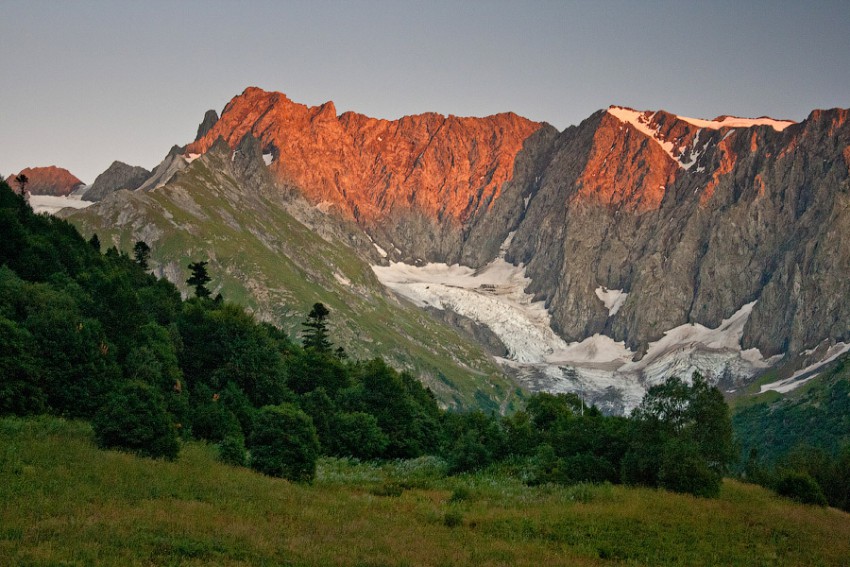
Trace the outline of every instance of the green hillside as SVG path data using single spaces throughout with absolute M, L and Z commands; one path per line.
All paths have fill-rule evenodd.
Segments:
M 765 462 L 773 463 L 796 448 L 805 445 L 823 450 L 834 455 L 844 447 L 850 447 L 850 356 L 844 356 L 819 376 L 799 388 L 784 395 L 772 391 L 738 402 L 733 415 L 733 425 L 744 456 L 754 448 Z
M 286 212 L 293 204 L 291 196 L 262 182 L 245 181 L 234 169 L 230 159 L 213 151 L 196 160 L 169 184 L 147 193 L 122 193 L 97 205 L 71 214 L 68 218 L 87 238 L 96 233 L 102 242 L 130 253 L 136 241 L 143 240 L 152 247 L 151 267 L 184 289 L 188 262 L 209 258 L 213 291 L 252 310 L 259 318 L 281 326 L 295 339 L 310 306 L 319 301 L 331 308 L 330 330 L 335 341 L 357 358 L 382 356 L 398 367 L 412 371 L 432 390 L 442 404 L 452 407 L 473 407 L 504 412 L 511 409 L 520 391 L 501 371 L 481 347 L 431 316 L 385 292 L 366 261 L 352 247 L 329 234 L 321 236 Z
M 708 500 L 654 490 L 602 485 L 528 487 L 498 472 L 448 478 L 442 475 L 439 461 L 430 458 L 379 465 L 323 459 L 314 485 L 297 485 L 217 463 L 213 446 L 193 442 L 184 445 L 178 462 L 156 461 L 95 449 L 88 424 L 45 417 L 34 419 L 7 418 L 0 421 L 0 564 L 21 566 L 74 565 L 132 566 L 137 565 L 372 565 L 530 565 L 722 565 L 726 566 L 847 565 L 850 560 L 850 515 L 830 508 L 806 507 L 779 498 L 759 487 L 726 480 L 718 499 Z

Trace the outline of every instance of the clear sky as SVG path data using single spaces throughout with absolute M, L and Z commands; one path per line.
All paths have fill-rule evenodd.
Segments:
M 385 119 L 429 111 L 475 117 L 509 110 L 563 128 L 581 121 L 596 110 L 615 104 L 705 118 L 726 114 L 803 120 L 813 108 L 850 107 L 850 1 L 566 1 L 309 1 L 76 1 L 0 0 L 0 171 L 4 176 L 28 166 L 59 165 L 89 183 L 115 159 L 150 169 L 162 159 L 172 145 L 191 142 L 206 109 L 222 110 L 227 101 L 250 85 L 283 92 L 297 102 L 314 105 L 333 99 L 339 112 L 350 110 Z

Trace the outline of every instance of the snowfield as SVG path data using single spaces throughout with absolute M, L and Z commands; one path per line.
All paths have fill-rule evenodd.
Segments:
M 609 411 L 627 413 L 639 403 L 648 387 L 675 375 L 688 379 L 696 369 L 715 381 L 722 378 L 736 380 L 749 378 L 770 365 L 774 359 L 765 360 L 756 349 L 742 351 L 740 344 L 743 329 L 755 303 L 748 303 L 714 329 L 698 324 L 687 324 L 669 330 L 658 340 L 648 345 L 648 350 L 640 360 L 635 361 L 636 353 L 608 336 L 596 334 L 579 342 L 567 343 L 552 330 L 550 316 L 542 301 L 535 302 L 525 290 L 531 282 L 522 266 L 515 266 L 499 258 L 479 270 L 459 265 L 435 263 L 419 266 L 391 262 L 389 266 L 371 266 L 377 277 L 385 286 L 419 306 L 452 311 L 486 326 L 502 340 L 509 354 L 499 361 L 531 389 L 555 392 L 573 392 Z M 623 290 L 611 290 L 600 286 L 594 293 L 614 317 L 629 295 Z
M 29 202 L 34 212 L 39 213 L 43 213 L 54 214 L 60 210 L 67 207 L 78 209 L 85 208 L 95 203 L 91 201 L 84 201 L 77 197 L 68 196 L 64 197 L 60 196 L 40 195 L 29 195 Z

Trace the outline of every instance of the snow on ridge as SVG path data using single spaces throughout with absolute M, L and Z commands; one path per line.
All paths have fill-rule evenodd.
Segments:
M 264 162 L 266 166 L 270 166 L 273 162 L 274 161 L 274 157 L 272 153 L 264 153 L 262 156 Z
M 197 153 L 190 153 L 187 155 L 183 156 L 184 161 L 188 164 L 192 163 L 194 161 L 202 155 L 203 154 Z
M 609 317 L 614 316 L 621 308 L 629 294 L 622 290 L 610 289 L 600 285 L 595 291 L 596 296 L 601 300 L 609 312 Z
M 726 116 L 721 120 L 709 120 L 677 116 L 677 118 L 684 121 L 701 128 L 716 130 L 723 128 L 747 128 L 765 125 L 770 126 L 775 130 L 780 132 L 797 122 L 786 120 L 778 120 L 767 117 L 751 118 L 746 118 L 730 116 Z
M 850 344 L 846 344 L 842 342 L 839 342 L 829 348 L 825 354 L 825 358 L 795 372 L 791 377 L 767 384 L 761 385 L 759 394 L 771 390 L 781 393 L 786 393 L 796 389 L 820 374 L 817 370 L 836 359 L 843 354 L 850 351 Z M 815 351 L 803 351 L 811 355 Z
M 696 162 L 701 152 L 691 150 L 686 159 L 686 148 L 678 148 L 678 155 L 673 143 L 665 140 L 659 133 L 659 128 L 650 126 L 656 113 L 648 111 L 642 112 L 630 108 L 615 106 L 610 106 L 607 112 L 622 122 L 630 124 L 640 132 L 656 141 L 666 153 L 684 169 L 690 169 Z M 680 116 L 676 115 L 676 118 L 703 129 L 717 130 L 723 128 L 731 128 L 726 137 L 736 128 L 748 128 L 756 126 L 767 125 L 780 132 L 796 122 L 785 120 L 778 120 L 767 117 L 753 118 L 743 118 L 731 116 L 727 116 L 720 120 L 707 120 Z M 699 131 L 693 145 L 696 147 L 699 135 Z

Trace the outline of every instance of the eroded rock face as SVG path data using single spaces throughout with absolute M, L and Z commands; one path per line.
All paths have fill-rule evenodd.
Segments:
M 336 208 L 372 232 L 374 239 L 394 257 L 409 260 L 459 258 L 463 226 L 481 210 L 486 210 L 499 195 L 503 184 L 511 178 L 515 159 L 524 141 L 542 125 L 510 113 L 481 118 L 463 118 L 432 113 L 407 117 L 394 121 L 376 119 L 350 112 L 338 116 L 332 102 L 313 108 L 292 102 L 284 95 L 250 87 L 226 106 L 219 120 L 203 137 L 186 148 L 187 155 L 203 153 L 221 136 L 234 150 L 249 132 L 272 158 L 270 167 L 281 182 L 298 186 L 313 203 Z
M 524 264 L 533 283 L 527 291 L 546 301 L 555 330 L 569 342 L 602 332 L 640 351 L 666 331 L 685 323 L 700 323 L 713 328 L 747 303 L 757 300 L 744 332 L 743 347 L 758 347 L 764 356 L 811 347 L 824 338 L 850 341 L 850 278 L 850 245 L 841 242 L 850 229 L 850 134 L 846 110 L 815 111 L 802 124 L 766 119 L 688 119 L 664 112 L 641 112 L 613 106 L 562 132 L 511 114 L 471 119 L 427 113 L 390 122 L 349 112 L 338 116 L 332 102 L 313 108 L 292 102 L 282 94 L 250 88 L 229 103 L 216 123 L 184 152 L 187 156 L 203 153 L 220 139 L 238 160 L 240 150 L 265 154 L 267 166 L 281 184 L 296 188 L 321 209 L 357 222 L 393 260 L 411 263 L 433 261 L 481 267 L 501 253 L 511 262 Z M 630 294 L 621 309 L 612 316 L 594 292 L 601 286 Z
M 758 347 L 764 355 L 802 351 L 826 337 L 850 340 L 850 308 L 844 299 L 850 292 L 850 283 L 844 275 L 850 267 L 850 246 L 839 243 L 850 228 L 848 169 L 845 156 L 850 139 L 846 110 L 816 111 L 805 121 L 796 125 L 703 129 L 666 114 L 662 123 L 649 121 L 649 130 L 661 132 L 658 140 L 613 117 L 610 112 L 600 113 L 552 139 L 550 149 L 536 151 L 552 157 L 540 170 L 518 170 L 489 215 L 502 220 L 497 231 L 484 222 L 476 225 L 466 242 L 503 238 L 515 230 L 506 258 L 524 263 L 533 282 L 530 291 L 547 302 L 556 330 L 569 342 L 601 331 L 639 350 L 671 328 L 693 321 L 713 328 L 747 302 L 758 300 L 744 332 L 743 348 Z M 630 293 L 623 308 L 612 318 L 592 291 L 599 286 Z M 672 151 L 664 150 L 665 132 L 674 140 Z
M 114 161 L 106 170 L 97 177 L 92 185 L 85 193 L 83 199 L 90 201 L 97 201 L 101 200 L 109 194 L 121 189 L 134 190 L 141 186 L 151 175 L 151 172 L 141 167 L 129 165 L 119 161 Z
M 17 175 L 24 175 L 29 179 L 25 189 L 34 195 L 66 196 L 85 184 L 66 169 L 54 166 L 26 168 Z M 16 175 L 10 175 L 6 181 L 13 189 L 18 190 L 18 185 L 15 181 Z

